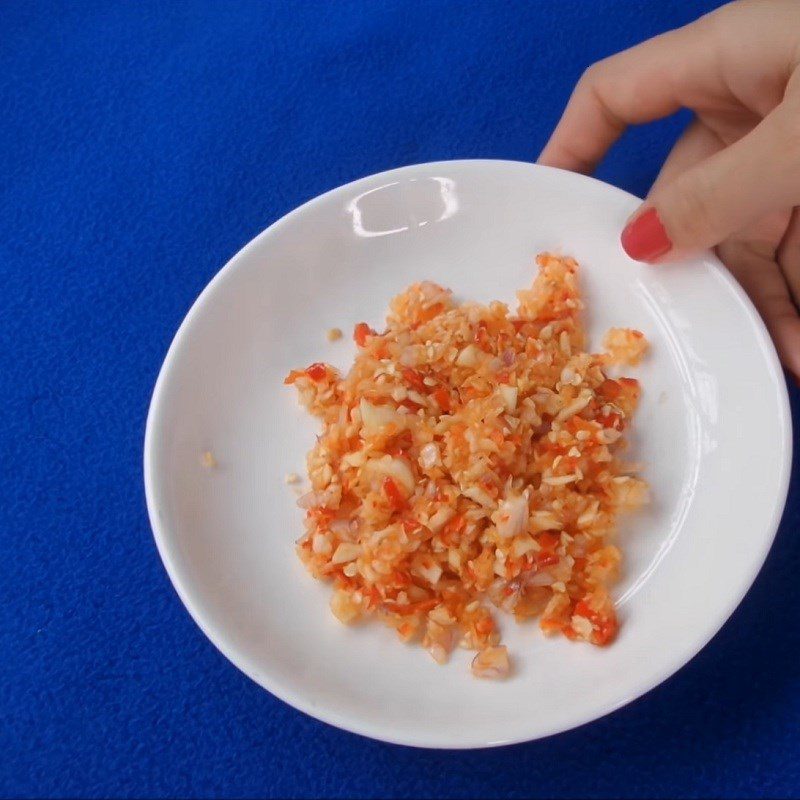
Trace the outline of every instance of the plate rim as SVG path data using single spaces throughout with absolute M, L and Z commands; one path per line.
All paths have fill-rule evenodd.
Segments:
M 163 530 L 156 507 L 157 483 L 154 464 L 155 430 L 164 399 L 164 385 L 187 332 L 218 286 L 228 278 L 246 256 L 277 230 L 334 195 L 355 190 L 378 179 L 395 179 L 407 173 L 464 166 L 507 167 L 564 173 L 568 171 L 524 161 L 500 159 L 453 159 L 407 165 L 364 176 L 326 191 L 306 201 L 274 221 L 237 251 L 209 281 L 194 301 L 175 332 L 160 368 L 151 397 L 146 420 L 143 453 L 144 488 L 149 521 L 158 553 L 174 589 L 195 624 L 223 656 L 260 687 L 304 714 L 345 731 L 388 743 L 422 748 L 462 750 L 500 747 L 541 739 L 583 726 L 608 715 L 650 692 L 678 672 L 695 658 L 719 632 L 747 595 L 761 570 L 772 547 L 783 516 L 790 482 L 793 450 L 793 427 L 788 393 L 777 353 L 761 316 L 740 285 L 712 251 L 700 255 L 737 299 L 753 325 L 770 372 L 778 378 L 779 425 L 782 433 L 779 480 L 772 514 L 760 553 L 753 561 L 739 591 L 732 593 L 724 613 L 709 625 L 699 645 L 689 648 L 692 652 L 667 661 L 656 677 L 634 686 L 625 696 L 588 715 L 575 712 L 571 721 L 546 727 L 539 733 L 516 735 L 496 741 L 479 736 L 453 741 L 422 731 L 417 736 L 393 735 L 390 726 L 365 722 L 356 715 L 350 716 L 318 707 L 259 669 L 227 643 L 224 632 L 207 622 L 179 576 L 167 535 Z M 601 185 L 629 199 L 641 202 L 635 195 L 591 176 L 569 174 Z

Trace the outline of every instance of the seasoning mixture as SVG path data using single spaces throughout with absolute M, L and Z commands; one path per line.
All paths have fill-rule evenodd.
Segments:
M 612 329 L 604 340 L 605 354 L 586 353 L 576 261 L 544 253 L 537 258 L 539 270 L 531 288 L 519 291 L 516 314 L 501 302 L 456 304 L 448 290 L 429 282 L 417 283 L 392 300 L 385 330 L 378 333 L 363 322 L 354 327 L 357 356 L 347 376 L 322 362 L 290 373 L 285 382 L 294 385 L 305 408 L 322 420 L 323 430 L 307 459 L 311 490 L 297 501 L 307 514 L 297 552 L 313 576 L 333 582 L 332 611 L 345 624 L 370 616 L 393 627 L 404 642 L 418 639 L 436 661 L 444 664 L 455 646 L 478 650 L 471 667 L 477 677 L 500 678 L 509 673 L 509 654 L 501 644 L 493 609 L 513 614 L 518 621 L 538 617 L 542 632 L 605 646 L 615 638 L 618 625 L 609 587 L 617 577 L 622 554 L 613 543 L 617 514 L 647 502 L 647 486 L 621 458 L 623 438 L 641 392 L 636 379 L 607 377 L 612 364 L 637 364 L 648 347 L 644 335 L 631 329 Z

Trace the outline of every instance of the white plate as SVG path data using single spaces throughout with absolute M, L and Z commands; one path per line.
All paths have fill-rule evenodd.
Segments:
M 628 703 L 668 677 L 697 653 L 727 619 L 752 583 L 772 543 L 787 493 L 791 451 L 790 420 L 785 383 L 773 348 L 758 315 L 738 286 L 712 256 L 676 266 L 646 267 L 628 260 L 618 245 L 619 230 L 639 201 L 620 190 L 576 174 L 514 162 L 464 161 L 418 165 L 376 175 L 326 193 L 281 219 L 239 252 L 202 293 L 176 335 L 156 384 L 145 439 L 145 480 L 149 512 L 159 551 L 179 595 L 198 624 L 219 649 L 252 679 L 296 708 L 334 725 L 375 738 L 417 746 L 462 748 L 504 744 L 541 737 L 585 723 Z M 509 300 L 534 277 L 533 256 L 544 249 L 574 255 L 581 264 L 593 345 L 610 325 L 635 326 L 648 334 L 653 353 L 637 371 L 645 392 L 635 422 L 634 456 L 646 462 L 654 500 L 648 510 L 626 520 L 620 537 L 627 567 L 617 590 L 622 628 L 617 642 L 604 649 L 543 638 L 534 626 L 503 625 L 516 668 L 513 678 L 499 683 L 475 680 L 468 674 L 469 653 L 457 651 L 448 666 L 437 666 L 421 648 L 401 645 L 392 632 L 378 624 L 346 629 L 328 611 L 329 587 L 308 577 L 293 550 L 303 519 L 284 475 L 301 472 L 316 429 L 282 381 L 289 369 L 324 359 L 345 367 L 353 353 L 349 333 L 357 320 L 380 326 L 389 298 L 415 280 L 429 278 L 453 288 L 461 298 Z M 346 330 L 347 340 L 328 344 L 324 333 L 333 326 Z M 219 465 L 211 470 L 200 463 L 203 451 L 212 451 Z

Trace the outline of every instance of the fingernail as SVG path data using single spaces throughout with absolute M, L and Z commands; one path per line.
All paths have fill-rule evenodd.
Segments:
M 621 245 L 629 257 L 638 261 L 650 262 L 663 255 L 671 249 L 672 245 L 654 207 L 650 208 L 627 224 L 621 235 Z

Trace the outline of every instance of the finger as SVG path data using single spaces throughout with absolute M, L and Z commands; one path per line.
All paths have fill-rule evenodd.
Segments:
M 705 29 L 702 18 L 696 23 L 661 35 L 591 66 L 580 79 L 573 92 L 561 119 L 539 157 L 538 163 L 581 172 L 591 172 L 628 125 L 647 122 L 670 115 L 702 94 L 712 97 L 721 93 L 715 48 L 702 35 Z M 680 53 L 680 61 L 676 61 L 676 53 Z
M 792 300 L 785 280 L 775 261 L 766 254 L 751 249 L 739 242 L 725 242 L 717 249 L 720 257 L 749 296 L 758 310 L 770 334 L 782 363 L 800 381 L 800 317 Z
M 787 283 L 795 305 L 800 305 L 800 210 L 795 207 L 785 233 L 778 250 L 778 261 Z
M 674 260 L 718 244 L 734 232 L 771 212 L 800 204 L 800 120 L 793 103 L 783 103 L 745 137 L 684 172 L 651 194 L 647 202 L 623 231 L 622 244 L 628 255 L 637 260 L 650 262 Z
M 557 126 L 539 158 L 539 163 L 584 172 L 591 171 L 628 125 L 646 122 L 669 115 L 680 107 L 723 110 L 729 108 L 748 109 L 759 119 L 767 114 L 783 99 L 787 76 L 800 62 L 796 36 L 797 5 L 786 0 L 728 3 L 685 27 L 669 32 L 591 66 L 578 83 Z
M 720 150 L 725 146 L 715 133 L 699 120 L 694 120 L 686 129 L 673 147 L 656 179 L 650 189 L 647 197 L 651 196 L 688 169 L 696 165 Z

